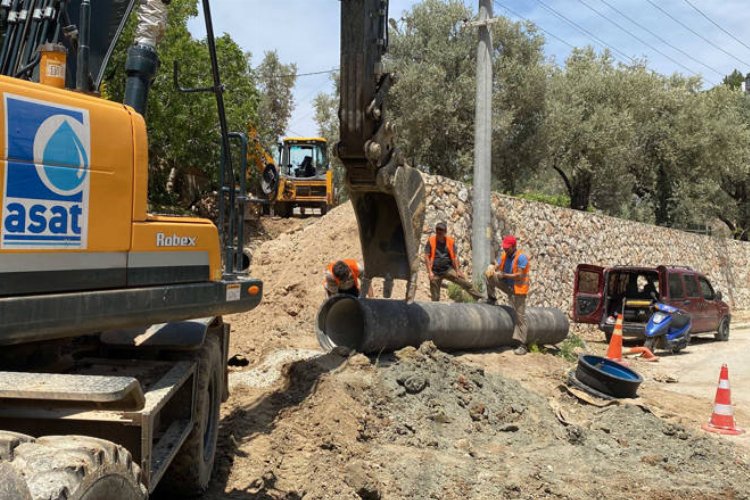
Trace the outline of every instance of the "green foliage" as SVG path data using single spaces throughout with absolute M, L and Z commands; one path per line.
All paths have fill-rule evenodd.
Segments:
M 388 108 L 398 126 L 399 144 L 412 165 L 434 173 L 461 180 L 470 180 L 473 167 L 474 118 L 475 112 L 477 33 L 475 28 L 464 28 L 461 21 L 472 17 L 472 11 L 460 0 L 423 0 L 406 13 L 391 31 L 388 57 L 389 69 L 399 76 L 390 94 Z M 513 191 L 517 182 L 536 162 L 538 131 L 543 104 L 544 73 L 542 46 L 543 40 L 530 25 L 522 25 L 502 18 L 493 27 L 494 66 L 495 76 L 493 102 L 493 168 L 501 179 L 502 189 Z
M 738 70 L 734 69 L 732 73 L 723 78 L 722 83 L 727 86 L 734 90 L 738 90 L 741 88 L 741 84 L 746 80 L 742 73 Z
M 532 201 L 544 203 L 555 206 L 568 208 L 570 205 L 570 200 L 569 196 L 562 194 L 549 194 L 537 192 L 527 192 L 516 195 L 519 198 Z
M 181 82 L 183 86 L 204 87 L 213 85 L 206 41 L 193 39 L 187 28 L 187 18 L 197 15 L 197 0 L 173 0 L 170 5 L 168 26 L 165 37 L 158 48 L 161 67 L 150 92 L 146 117 L 149 134 L 149 156 L 150 160 L 149 197 L 154 205 L 172 206 L 180 202 L 187 207 L 193 200 L 180 200 L 174 186 L 167 187 L 170 175 L 178 180 L 184 172 L 199 172 L 206 177 L 214 189 L 218 183 L 217 173 L 220 157 L 219 127 L 214 94 L 181 94 L 173 87 L 172 68 L 174 61 L 178 61 L 182 67 Z M 250 54 L 245 54 L 228 34 L 216 40 L 221 77 L 226 89 L 224 96 L 229 128 L 235 131 L 245 131 L 247 122 L 255 119 L 259 94 L 250 65 Z M 105 82 L 108 97 L 115 101 L 123 101 L 126 77 L 124 69 L 127 49 L 133 42 L 135 20 L 133 15 L 113 55 Z
M 578 359 L 577 349 L 585 348 L 585 343 L 581 338 L 574 334 L 569 334 L 569 336 L 559 344 L 554 347 L 550 347 L 540 346 L 534 342 L 528 346 L 530 353 L 551 354 L 561 357 L 567 361 L 574 361 Z
M 327 139 L 328 143 L 328 154 L 334 174 L 333 180 L 336 192 L 335 203 L 339 204 L 348 200 L 348 193 L 346 192 L 344 178 L 345 171 L 343 165 L 335 153 L 335 147 L 339 139 L 339 124 L 338 111 L 340 95 L 338 82 L 339 82 L 338 72 L 330 76 L 334 84 L 334 91 L 332 94 L 320 93 L 314 98 L 315 119 L 318 126 L 318 132 L 320 136 Z
M 502 18 L 493 26 L 494 68 L 493 113 L 493 188 L 529 199 L 677 228 L 706 225 L 719 218 L 736 239 L 750 240 L 750 97 L 738 91 L 744 76 L 737 70 L 726 77 L 724 84 L 705 92 L 700 77 L 655 74 L 641 60 L 629 65 L 616 64 L 609 52 L 597 53 L 591 47 L 575 49 L 561 67 L 551 65 L 543 59 L 543 39 L 532 24 L 518 24 Z M 388 97 L 386 113 L 398 126 L 397 140 L 409 163 L 425 171 L 472 182 L 477 33 L 474 28 L 464 28 L 462 20 L 474 17 L 469 5 L 459 0 L 424 0 L 416 4 L 398 20 L 392 20 L 387 67 L 399 76 Z M 336 138 L 338 91 L 332 96 L 320 95 L 316 101 L 317 119 L 323 136 Z M 337 181 L 343 179 L 339 166 Z
M 462 303 L 474 303 L 477 301 L 462 288 L 456 284 L 452 283 L 448 283 L 447 288 L 448 296 L 452 301 Z
M 558 348 L 557 355 L 568 361 L 574 361 L 579 357 L 576 353 L 576 349 L 585 348 L 585 343 L 581 338 L 574 334 L 570 334 L 567 338 L 557 346 Z
M 268 148 L 274 146 L 278 139 L 285 133 L 294 108 L 293 91 L 296 81 L 297 66 L 293 63 L 284 65 L 280 60 L 276 51 L 265 52 L 263 60 L 256 70 L 259 88 L 261 95 L 258 110 L 260 136 Z

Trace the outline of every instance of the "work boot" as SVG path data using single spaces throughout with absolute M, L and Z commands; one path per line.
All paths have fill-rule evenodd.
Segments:
M 513 350 L 514 354 L 519 355 L 524 355 L 528 353 L 529 351 L 526 345 L 521 344 Z

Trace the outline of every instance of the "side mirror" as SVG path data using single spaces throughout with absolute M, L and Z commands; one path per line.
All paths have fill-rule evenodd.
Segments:
M 723 300 L 723 296 L 721 291 L 717 291 L 715 295 L 716 300 Z

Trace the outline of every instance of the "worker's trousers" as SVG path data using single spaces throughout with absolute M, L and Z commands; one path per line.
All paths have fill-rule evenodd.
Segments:
M 476 290 L 471 282 L 464 278 L 460 278 L 454 269 L 451 268 L 443 274 L 434 274 L 435 278 L 430 281 L 430 286 L 431 300 L 436 302 L 440 301 L 441 287 L 443 279 L 453 282 L 462 288 L 476 299 L 481 299 L 482 297 L 481 293 Z
M 514 309 L 516 317 L 513 339 L 520 344 L 527 345 L 527 327 L 525 311 L 526 305 L 526 295 L 519 295 L 515 294 L 513 285 L 509 285 L 505 280 L 499 279 L 494 275 L 490 278 L 486 278 L 487 295 L 490 300 L 496 300 L 496 289 L 500 289 L 507 295 L 510 306 Z

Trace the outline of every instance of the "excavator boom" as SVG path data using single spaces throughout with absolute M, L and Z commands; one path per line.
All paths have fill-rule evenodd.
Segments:
M 403 156 L 395 145 L 395 125 L 386 118 L 387 94 L 394 76 L 384 70 L 383 59 L 388 47 L 388 0 L 341 0 L 340 139 L 336 153 L 346 168 L 346 182 L 357 218 L 367 281 L 374 277 L 408 280 L 406 300 L 413 300 L 419 266 L 419 245 L 424 219 L 424 187 L 421 175 L 417 170 L 404 164 Z M 361 290 L 367 290 L 370 286 L 365 282 Z

